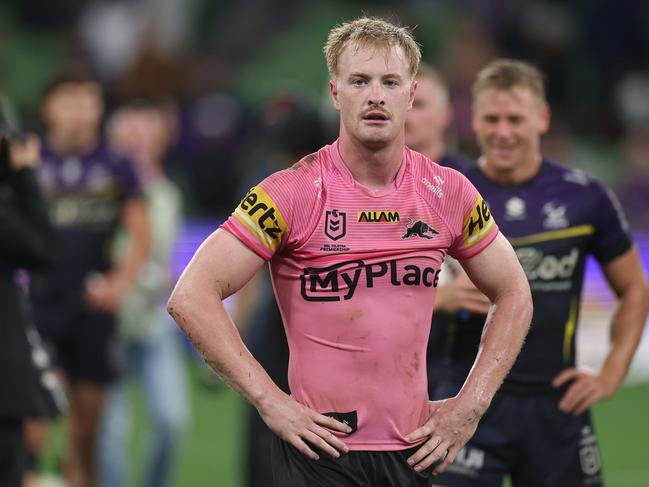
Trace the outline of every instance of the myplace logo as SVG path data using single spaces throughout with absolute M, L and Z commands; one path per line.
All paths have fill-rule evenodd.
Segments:
M 301 295 L 305 301 L 341 301 L 351 299 L 360 285 L 370 289 L 379 284 L 397 286 L 412 286 L 437 287 L 440 270 L 429 267 L 423 267 L 413 264 L 407 264 L 393 259 L 385 262 L 367 263 L 362 260 L 357 260 L 342 262 L 323 268 L 312 267 L 304 269 L 301 277 Z

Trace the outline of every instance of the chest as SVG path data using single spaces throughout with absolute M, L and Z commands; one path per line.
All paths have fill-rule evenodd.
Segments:
M 424 201 L 415 193 L 404 189 L 393 194 L 378 198 L 372 198 L 362 194 L 339 191 L 333 191 L 324 199 L 313 217 L 313 231 L 307 240 L 304 249 L 311 255 L 325 257 L 332 253 L 360 254 L 379 257 L 383 254 L 404 254 L 415 253 L 437 257 L 444 254 L 452 241 L 453 236 L 446 220 L 442 218 L 440 209 Z

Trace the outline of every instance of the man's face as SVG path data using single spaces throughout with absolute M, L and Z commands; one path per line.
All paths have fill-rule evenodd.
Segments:
M 127 109 L 119 113 L 113 123 L 109 132 L 109 137 L 113 146 L 121 152 L 131 155 L 139 162 L 147 163 L 151 161 L 158 161 L 162 159 L 168 142 L 167 128 L 162 114 L 152 109 Z
M 352 43 L 344 49 L 338 64 L 338 72 L 334 80 L 330 81 L 330 91 L 335 108 L 341 113 L 341 135 L 351 137 L 367 147 L 382 147 L 388 145 L 403 133 L 406 112 L 412 107 L 416 83 L 409 74 L 408 64 L 403 49 L 399 47 L 387 48 L 359 47 Z
M 474 101 L 472 126 L 487 164 L 499 171 L 510 171 L 535 162 L 540 154 L 540 136 L 549 129 L 549 111 L 546 105 L 528 88 L 521 86 L 514 86 L 511 90 L 501 90 L 489 88 L 480 91 Z
M 89 137 L 94 137 L 98 130 L 103 110 L 103 104 L 100 87 L 95 83 L 76 83 L 62 84 L 51 93 L 45 101 L 43 108 L 43 114 L 49 129 L 57 133 L 73 145 L 77 139 L 85 140 Z
M 405 128 L 406 145 L 416 150 L 422 150 L 432 139 L 436 139 L 442 136 L 450 121 L 450 110 L 449 105 L 442 91 L 434 80 L 426 76 L 417 77 L 417 87 L 412 108 L 407 114 Z

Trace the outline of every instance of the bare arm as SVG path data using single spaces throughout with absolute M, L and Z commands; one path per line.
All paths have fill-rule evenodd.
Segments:
M 127 292 L 134 282 L 141 267 L 148 257 L 150 249 L 150 228 L 147 208 L 145 202 L 139 199 L 132 199 L 126 203 L 123 211 L 122 222 L 129 235 L 129 246 L 125 256 L 106 276 L 100 276 L 89 283 L 86 290 L 86 296 L 90 304 L 95 308 L 114 312 L 119 308 Z
M 318 455 L 305 444 L 305 439 L 335 457 L 339 455 L 338 451 L 346 451 L 347 447 L 324 427 L 348 433 L 350 429 L 345 425 L 313 411 L 298 403 L 278 388 L 245 346 L 231 318 L 225 309 L 222 300 L 242 288 L 262 266 L 264 261 L 235 237 L 223 230 L 217 230 L 201 246 L 181 276 L 168 302 L 168 310 L 207 362 L 226 383 L 255 406 L 270 429 L 308 456 L 317 460 Z
M 477 405 L 477 413 L 481 416 L 489 406 L 494 395 L 512 366 L 519 353 L 530 326 L 533 308 L 531 294 L 527 278 L 521 267 L 514 251 L 503 235 L 499 234 L 494 243 L 477 256 L 462 263 L 465 270 L 472 281 L 493 303 L 486 320 L 477 357 L 459 395 L 466 397 Z
M 489 298 L 493 304 L 487 317 L 477 357 L 461 390 L 455 398 L 431 402 L 431 416 L 427 423 L 409 435 L 408 439 L 412 441 L 425 437 L 430 439 L 407 461 L 418 470 L 423 470 L 436 461 L 445 459 L 434 471 L 438 474 L 451 464 L 461 449 L 474 433 L 478 422 L 489 406 L 494 395 L 517 357 L 529 328 L 532 315 L 532 299 L 527 279 L 511 246 L 500 233 L 496 239 L 478 255 L 462 262 L 463 267 L 477 288 Z
M 580 415 L 596 402 L 611 397 L 623 382 L 641 338 L 649 308 L 649 292 L 641 261 L 636 248 L 633 248 L 603 266 L 604 274 L 619 300 L 619 304 L 613 316 L 611 331 L 611 347 L 599 374 L 593 374 L 573 368 L 565 370 L 555 378 L 554 384 L 557 388 L 571 381 L 572 383 L 560 402 L 559 407 L 564 412 Z

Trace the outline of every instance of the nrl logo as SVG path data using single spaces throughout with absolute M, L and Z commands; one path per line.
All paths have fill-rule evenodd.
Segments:
M 325 217 L 325 235 L 332 240 L 335 241 L 340 239 L 346 235 L 346 212 L 340 212 L 336 209 L 331 210 L 327 210 Z

